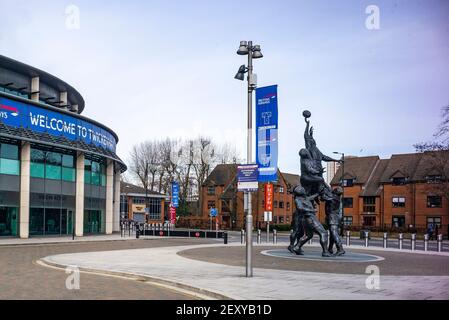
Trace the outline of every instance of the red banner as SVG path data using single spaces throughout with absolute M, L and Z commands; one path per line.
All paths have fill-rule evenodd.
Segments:
M 170 215 L 170 223 L 176 223 L 176 209 L 175 207 L 170 205 L 169 213 Z
M 265 184 L 265 210 L 268 211 L 272 211 L 273 209 L 273 197 L 274 191 L 273 184 L 269 183 Z

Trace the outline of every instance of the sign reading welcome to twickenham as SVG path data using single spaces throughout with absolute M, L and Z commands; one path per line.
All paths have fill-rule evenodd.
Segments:
M 113 135 L 106 130 L 84 120 L 68 115 L 48 110 L 44 108 L 0 97 L 0 121 L 7 125 L 18 128 L 23 127 L 39 132 L 44 132 L 54 136 L 62 136 L 72 140 L 80 140 L 88 144 L 92 144 L 99 147 L 115 152 L 116 146 L 116 141 Z

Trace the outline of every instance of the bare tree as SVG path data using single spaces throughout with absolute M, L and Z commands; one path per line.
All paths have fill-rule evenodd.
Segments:
M 444 197 L 449 204 L 449 105 L 442 107 L 441 112 L 442 120 L 437 129 L 437 131 L 434 135 L 435 140 L 430 142 L 420 143 L 414 145 L 417 151 L 423 153 L 423 160 L 426 165 L 427 186 L 427 190 L 439 196 Z

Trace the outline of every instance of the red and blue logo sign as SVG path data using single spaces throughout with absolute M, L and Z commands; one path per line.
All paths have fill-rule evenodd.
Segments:
M 5 118 L 7 118 L 9 114 L 10 115 L 14 117 L 17 117 L 19 114 L 19 110 L 15 107 L 10 106 L 6 105 L 0 104 L 0 117 Z

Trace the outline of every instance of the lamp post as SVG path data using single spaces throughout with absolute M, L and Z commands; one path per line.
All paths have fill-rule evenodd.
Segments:
M 253 73 L 253 68 L 252 59 L 262 58 L 263 56 L 259 45 L 253 45 L 252 41 L 240 41 L 240 45 L 237 54 L 240 55 L 248 55 L 248 66 L 242 65 L 240 66 L 235 78 L 242 81 L 244 80 L 244 73 L 248 73 L 247 82 L 248 80 L 247 114 L 247 163 L 252 164 L 252 93 L 257 85 L 255 76 Z M 252 277 L 253 273 L 252 262 L 252 228 L 253 220 L 252 211 L 251 192 L 246 192 L 244 199 L 246 203 L 247 212 L 246 217 L 246 234 L 247 238 L 246 245 L 246 277 Z
M 345 154 L 340 152 L 333 152 L 334 154 L 338 154 L 342 156 L 342 165 L 341 182 L 342 192 L 341 211 L 341 215 L 342 222 L 341 235 L 343 235 L 344 230 L 344 224 L 343 220 L 344 214 L 344 192 L 345 188 L 344 184 L 345 160 Z

